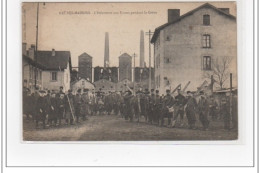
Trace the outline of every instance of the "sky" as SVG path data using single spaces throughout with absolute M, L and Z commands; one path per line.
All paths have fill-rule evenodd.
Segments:
M 148 32 L 150 30 L 153 32 L 159 26 L 167 23 L 167 9 L 180 9 L 181 15 L 203 4 L 202 2 L 198 3 L 190 3 L 186 2 L 178 3 L 174 2 L 154 3 L 49 3 L 39 3 L 39 11 L 38 50 L 50 50 L 54 49 L 58 51 L 71 51 L 72 67 L 78 67 L 78 56 L 85 52 L 93 57 L 93 66 L 104 66 L 104 56 L 105 32 L 109 32 L 110 66 L 118 66 L 118 58 L 121 54 L 126 53 L 130 55 L 137 54 L 136 61 L 136 66 L 139 66 L 140 42 L 140 31 Z M 37 3 L 26 2 L 22 4 L 23 12 L 23 36 L 22 40 L 27 43 L 27 49 L 32 44 L 36 44 L 36 30 L 37 8 Z M 230 8 L 230 14 L 236 16 L 236 2 L 211 2 L 211 4 L 219 8 Z M 145 61 L 148 66 L 149 62 L 149 38 L 146 34 L 144 39 L 145 45 Z M 150 53 L 153 55 L 153 46 Z

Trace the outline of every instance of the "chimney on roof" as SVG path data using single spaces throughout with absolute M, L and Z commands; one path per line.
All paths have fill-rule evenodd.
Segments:
M 180 17 L 180 9 L 168 9 L 168 23 L 172 22 L 176 20 Z
M 35 45 L 32 44 L 28 51 L 29 54 L 28 55 L 30 58 L 34 60 L 35 52 Z
M 230 13 L 229 10 L 229 8 L 217 8 L 220 10 L 228 14 Z
M 52 56 L 55 56 L 55 49 L 52 49 Z
M 23 42 L 22 45 L 22 53 L 23 55 L 27 55 L 26 49 L 27 45 L 27 43 Z

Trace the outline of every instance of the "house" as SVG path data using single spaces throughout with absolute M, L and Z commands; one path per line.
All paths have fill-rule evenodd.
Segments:
M 76 93 L 78 89 L 84 90 L 83 89 L 95 90 L 95 88 L 94 84 L 84 78 L 82 78 L 80 79 L 75 81 L 71 83 L 71 88 L 74 94 L 75 93 Z
M 42 73 L 42 85 L 44 89 L 53 90 L 59 90 L 60 87 L 63 86 L 65 92 L 66 91 L 70 89 L 71 73 L 72 69 L 71 62 L 71 56 L 70 51 L 55 51 L 55 49 L 50 50 L 52 51 L 38 51 L 37 58 L 37 62 L 38 62 L 46 67 Z
M 116 87 L 116 83 L 109 81 L 105 79 L 101 79 L 99 80 L 94 82 L 93 84 L 95 85 L 95 89 L 98 91 L 100 91 L 108 93 L 109 91 L 114 92 L 115 92 Z
M 34 92 L 35 88 L 43 89 L 42 88 L 42 72 L 45 68 L 45 66 L 35 61 L 34 55 L 35 51 L 35 47 L 36 46 L 32 45 L 27 52 L 26 48 L 27 44 L 25 43 L 23 43 L 22 59 L 22 63 L 23 67 L 22 66 L 23 72 L 22 71 L 23 81 L 23 87 L 30 89 L 31 92 Z
M 229 13 L 229 9 L 220 9 L 208 3 L 205 3 L 197 8 L 180 16 L 180 9 L 168 9 L 168 22 L 165 24 L 156 28 L 151 40 L 154 45 L 155 69 L 155 81 L 156 89 L 160 89 L 160 93 L 165 93 L 165 88 L 174 88 L 180 84 L 183 86 L 190 80 L 190 84 L 186 90 L 196 91 L 198 86 L 205 80 L 210 81 L 210 76 L 213 75 L 213 71 L 217 64 L 221 66 L 224 61 L 227 60 L 229 65 L 225 75 L 232 73 L 234 78 L 233 83 L 234 87 L 237 83 L 237 31 L 236 17 Z M 224 84 L 228 87 L 229 82 L 228 78 Z

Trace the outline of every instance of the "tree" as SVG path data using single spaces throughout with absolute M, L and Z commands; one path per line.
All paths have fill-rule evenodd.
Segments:
M 212 61 L 212 63 L 211 67 L 212 67 L 210 71 L 205 71 L 204 76 L 206 78 L 211 79 L 211 74 L 213 77 L 213 81 L 222 89 L 223 89 L 225 82 L 228 79 L 229 75 L 229 68 L 231 60 L 231 58 L 229 57 L 225 57 L 221 58 L 217 58 L 216 60 Z

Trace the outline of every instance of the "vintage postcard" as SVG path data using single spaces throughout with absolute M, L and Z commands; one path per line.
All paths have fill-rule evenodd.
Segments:
M 237 51 L 237 37 L 236 2 L 214 2 L 171 2 L 93 3 L 80 2 L 82 3 L 26 2 L 22 3 L 22 64 L 23 110 L 22 114 L 23 136 L 23 141 L 168 141 L 191 140 L 237 140 L 239 136 L 238 131 L 238 119 Z

